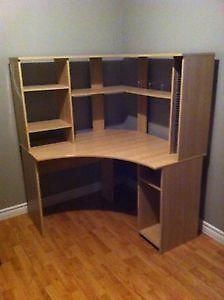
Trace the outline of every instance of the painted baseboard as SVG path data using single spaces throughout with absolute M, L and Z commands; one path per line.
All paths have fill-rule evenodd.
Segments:
M 222 244 L 224 244 L 224 231 L 221 230 L 212 225 L 205 221 L 203 221 L 202 224 L 202 232 L 215 240 L 221 243 Z
M 27 213 L 27 203 L 23 203 L 18 205 L 13 206 L 3 209 L 0 210 L 0 220 L 2 220 L 17 216 L 23 214 Z

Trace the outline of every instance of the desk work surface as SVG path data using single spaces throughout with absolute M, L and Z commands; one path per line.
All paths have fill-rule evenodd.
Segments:
M 139 132 L 134 131 L 106 129 L 101 131 L 93 131 L 76 135 L 75 143 L 65 142 L 54 144 L 33 147 L 29 152 L 37 162 L 55 159 L 74 157 L 92 157 L 109 158 L 128 161 L 147 166 L 153 169 L 157 169 L 177 162 L 177 154 L 169 154 L 169 142 L 154 136 Z

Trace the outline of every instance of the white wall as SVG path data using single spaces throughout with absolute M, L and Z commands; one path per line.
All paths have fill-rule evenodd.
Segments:
M 0 0 L 0 70 L 0 129 L 0 209 L 9 206 L 24 202 L 25 198 L 19 154 L 13 107 L 11 98 L 8 65 L 8 57 L 14 56 L 57 55 L 95 53 L 122 52 L 122 35 L 121 31 L 122 13 L 122 1 L 118 0 L 6 0 Z
M 219 67 L 217 93 L 211 144 L 211 151 L 207 182 L 207 188 L 205 202 L 204 218 L 210 223 L 224 231 L 224 186 L 223 182 L 224 176 L 224 95 L 224 0 L 162 0 L 158 1 L 152 0 L 126 0 L 126 11 L 124 23 L 124 43 L 126 52 L 215 52 L 216 56 L 219 61 Z

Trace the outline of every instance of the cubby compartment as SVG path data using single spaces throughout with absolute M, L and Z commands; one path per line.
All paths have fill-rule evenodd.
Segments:
M 72 94 L 75 96 L 80 97 L 82 96 L 82 92 L 84 93 L 88 88 L 89 90 L 91 86 L 90 81 L 90 70 L 89 61 L 87 60 L 83 61 L 71 61 L 70 64 L 70 70 L 71 82 Z
M 124 122 L 125 118 L 125 111 L 124 94 L 117 94 L 115 95 L 108 95 L 104 96 L 104 108 L 105 124 L 105 128 L 120 128 Z
M 74 125 L 75 132 L 91 130 L 93 125 L 92 124 L 93 120 L 92 119 L 92 112 L 91 97 L 78 97 L 74 99 L 73 104 Z
M 21 64 L 21 68 L 23 81 L 23 91 L 26 93 L 30 92 L 44 90 L 42 91 L 50 90 L 65 89 L 69 89 L 70 82 L 69 79 L 69 70 L 68 59 L 64 58 L 58 58 L 51 61 L 45 62 L 31 63 L 27 62 Z
M 104 87 L 113 86 L 118 86 L 122 85 L 123 78 L 122 73 L 122 65 L 123 61 L 121 60 L 115 60 L 105 59 L 102 61 L 103 75 L 103 85 Z
M 138 229 L 141 236 L 142 236 L 150 242 L 155 246 L 160 249 L 161 241 L 161 235 L 160 212 L 160 191 L 150 186 L 143 181 L 139 180 L 138 185 Z
M 151 187 L 160 191 L 161 189 L 161 171 L 160 169 L 156 170 L 151 169 L 143 166 L 139 166 L 139 180 L 143 182 L 147 185 Z
M 72 127 L 72 115 L 71 117 L 69 106 L 67 102 L 69 102 L 69 96 L 68 91 L 60 91 L 45 91 L 31 92 L 25 95 L 25 101 L 27 114 L 28 128 L 28 132 L 31 133 L 50 130 Z
M 174 62 L 173 64 L 173 59 L 149 59 L 148 64 L 148 71 L 147 78 L 148 76 L 147 84 L 147 88 L 155 90 L 165 91 L 170 92 L 171 90 L 172 69 Z
M 150 98 L 150 101 L 148 101 L 147 113 L 148 117 L 148 130 L 147 130 L 150 135 L 156 136 L 163 139 L 168 140 L 169 138 L 170 115 L 170 102 L 163 99 L 154 98 Z
M 71 128 L 63 128 L 61 129 L 39 132 L 31 133 L 29 134 L 30 140 L 30 146 L 32 147 L 50 144 L 64 142 L 70 139 L 71 133 L 72 135 Z

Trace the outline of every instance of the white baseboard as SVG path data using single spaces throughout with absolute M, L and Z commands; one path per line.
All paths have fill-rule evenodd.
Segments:
M 92 193 L 99 192 L 102 188 L 102 184 L 99 182 L 97 182 L 92 184 L 60 193 L 56 194 L 43 198 L 44 207 L 48 207 L 60 203 L 68 201 L 72 199 L 76 199 L 80 197 L 88 195 Z M 0 210 L 0 220 L 2 220 L 17 216 L 23 214 L 27 213 L 27 203 L 23 203 L 18 205 L 13 206 Z M 224 244 L 224 231 L 221 230 L 212 225 L 205 221 L 202 221 L 202 232 L 222 244 Z M 127 184 L 131 188 L 135 188 L 136 186 L 133 180 L 129 179 L 130 180 L 120 178 L 117 183 L 123 183 Z
M 222 244 L 224 244 L 224 231 L 221 230 L 212 225 L 205 221 L 203 221 L 202 224 L 202 232 L 215 240 L 221 243 Z
M 0 210 L 0 220 L 2 220 L 17 216 L 23 214 L 27 213 L 27 203 L 23 203 L 18 205 L 13 206 L 3 209 Z

